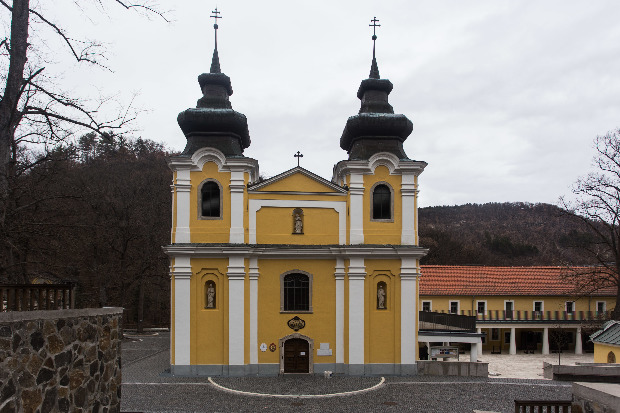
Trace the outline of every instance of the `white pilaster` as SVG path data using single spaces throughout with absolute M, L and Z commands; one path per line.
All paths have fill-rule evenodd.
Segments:
M 509 354 L 513 354 L 512 355 L 516 354 L 516 329 L 515 327 L 511 327 L 510 332 L 510 341 Z
M 364 192 L 363 175 L 359 173 L 351 173 L 350 178 L 350 183 L 349 187 L 350 197 L 350 244 L 364 244 L 363 219 L 363 196 Z
M 583 354 L 582 347 L 582 330 L 580 326 L 578 326 L 576 332 L 575 352 L 575 354 L 579 355 Z
M 258 364 L 258 280 L 259 276 L 258 259 L 255 257 L 250 258 L 249 273 L 250 295 L 250 322 L 250 364 Z
M 416 281 L 420 274 L 416 265 L 416 260 L 413 258 L 402 258 L 401 263 L 400 277 L 401 289 L 401 364 L 415 364 L 417 356 L 417 343 L 416 336 L 418 316 L 418 308 L 416 286 Z
M 404 245 L 415 245 L 415 240 L 416 229 L 415 226 L 415 198 L 416 194 L 415 181 L 415 175 L 412 173 L 403 173 L 401 187 L 401 196 L 402 214 L 401 219 L 402 223 L 401 244 Z
M 229 243 L 240 244 L 244 243 L 244 230 L 243 221 L 244 199 L 245 184 L 244 179 L 244 171 L 237 171 L 233 170 L 231 173 L 231 180 L 230 184 L 231 198 L 230 204 L 231 222 Z
M 244 335 L 244 286 L 245 272 L 244 257 L 234 256 L 230 256 L 227 274 L 228 278 L 228 291 L 229 295 L 228 300 L 229 328 L 229 365 L 244 365 L 244 350 L 245 346 Z
M 337 258 L 334 276 L 335 276 L 336 288 L 336 363 L 344 363 L 344 279 L 345 275 L 344 258 Z
M 350 258 L 348 275 L 349 283 L 349 356 L 349 365 L 364 365 L 364 285 L 366 276 L 366 272 L 363 258 Z
M 191 189 L 190 170 L 189 168 L 176 169 L 177 175 L 175 186 L 176 192 L 176 214 L 175 243 L 189 243 L 190 242 L 190 193 Z
M 190 365 L 190 349 L 191 327 L 190 312 L 191 308 L 190 303 L 190 282 L 192 273 L 191 268 L 190 257 L 175 257 L 175 262 L 173 270 L 174 282 L 174 298 L 175 302 L 174 315 L 174 353 L 175 365 Z
M 482 349 L 482 340 L 481 338 L 480 346 L 478 350 L 479 354 L 482 354 L 483 350 Z M 481 328 L 478 328 L 476 329 L 478 334 L 479 334 L 483 333 L 481 332 Z M 488 336 L 486 339 L 488 343 Z
M 477 362 L 478 360 L 478 343 L 471 343 L 470 358 L 470 362 Z
M 544 355 L 548 355 L 549 353 L 549 331 L 548 327 L 544 327 L 543 330 L 542 349 L 542 354 Z

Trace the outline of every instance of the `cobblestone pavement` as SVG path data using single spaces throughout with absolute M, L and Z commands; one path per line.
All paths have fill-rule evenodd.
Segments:
M 386 377 L 386 382 L 378 389 L 356 395 L 322 398 L 280 398 L 234 394 L 217 389 L 204 377 L 173 377 L 165 373 L 169 366 L 169 332 L 160 332 L 156 335 L 134 336 L 123 341 L 123 363 L 122 412 L 253 412 L 258 411 L 349 412 L 400 411 L 423 412 L 471 412 L 475 409 L 502 412 L 514 412 L 514 399 L 567 400 L 571 397 L 571 383 L 527 379 L 499 378 L 395 377 Z M 339 392 L 367 388 L 379 383 L 380 377 L 336 377 L 329 379 L 316 375 L 306 376 L 259 378 L 213 378 L 218 384 L 240 390 L 264 393 L 313 394 Z

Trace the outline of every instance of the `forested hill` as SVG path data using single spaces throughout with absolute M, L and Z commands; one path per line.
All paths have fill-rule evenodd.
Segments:
M 592 258 L 573 246 L 580 240 L 586 241 L 592 237 L 586 228 L 578 222 L 570 219 L 556 206 L 548 204 L 510 203 L 488 203 L 486 204 L 469 204 L 458 206 L 446 206 L 419 208 L 419 233 L 421 246 L 429 248 L 429 254 L 423 259 L 422 264 L 453 265 L 492 265 L 497 266 L 560 265 L 569 262 L 573 264 L 593 264 Z

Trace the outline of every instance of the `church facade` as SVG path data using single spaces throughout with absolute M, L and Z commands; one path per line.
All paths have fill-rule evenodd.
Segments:
M 412 131 L 412 123 L 405 115 L 395 114 L 387 99 L 393 83 L 381 78 L 374 55 L 369 78 L 362 81 L 357 94 L 362 104 L 358 114 L 348 119 L 339 143 L 349 157 L 335 165 L 330 181 L 299 166 L 268 179 L 260 180 L 258 162 L 242 154 L 251 143 L 245 116 L 233 110 L 228 97 L 232 94 L 231 80 L 221 72 L 216 46 L 210 71 L 197 78 L 203 95 L 196 106 L 180 113 L 177 120 L 188 141 L 184 152 L 168 162 L 173 172 L 173 220 L 170 245 L 163 247 L 171 260 L 171 373 L 177 375 L 275 375 L 285 373 L 320 373 L 324 371 L 351 375 L 416 374 L 420 262 L 427 251 L 418 246 L 417 200 L 418 178 L 427 163 L 408 159 L 402 144 Z

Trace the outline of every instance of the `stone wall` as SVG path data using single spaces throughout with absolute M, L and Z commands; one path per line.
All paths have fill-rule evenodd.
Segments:
M 574 381 L 597 382 L 620 383 L 620 365 L 616 364 L 584 363 L 577 365 L 557 365 L 543 362 L 543 374 L 545 378 L 560 381 Z
M 478 362 L 444 361 L 435 361 L 421 360 L 417 362 L 418 370 L 418 374 L 422 375 L 443 376 L 488 377 L 488 363 Z
M 15 312 L 0 313 L 0 413 L 11 412 L 48 412 L 52 411 L 69 412 L 120 412 L 121 384 L 121 308 L 98 309 L 63 310 Z
M 609 383 L 573 383 L 572 392 L 573 396 L 572 407 L 572 413 L 620 413 L 620 385 Z

